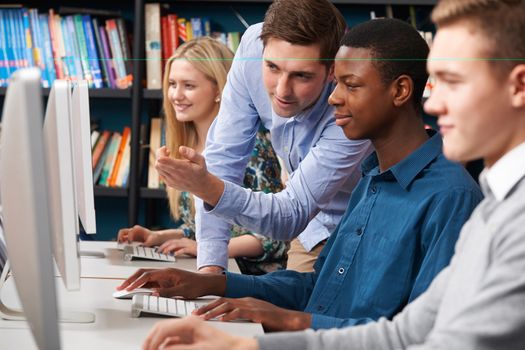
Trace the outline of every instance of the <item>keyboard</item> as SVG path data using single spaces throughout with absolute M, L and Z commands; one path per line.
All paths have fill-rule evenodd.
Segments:
M 174 256 L 162 253 L 157 252 L 155 248 L 140 246 L 129 245 L 124 247 L 124 260 L 129 261 L 136 259 L 143 259 L 161 261 L 170 262 L 174 262 L 177 260 Z
M 203 305 L 193 301 L 146 295 L 134 295 L 132 299 L 132 317 L 138 317 L 142 315 L 159 315 L 175 317 L 184 317 L 191 314 L 193 310 L 198 308 Z

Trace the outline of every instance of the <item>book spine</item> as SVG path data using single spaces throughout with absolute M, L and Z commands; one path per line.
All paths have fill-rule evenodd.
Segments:
M 65 19 L 67 26 L 68 33 L 70 38 L 71 47 L 72 51 L 74 68 L 76 73 L 76 80 L 84 80 L 84 75 L 82 67 L 81 58 L 81 54 L 80 49 L 78 45 L 76 30 L 73 16 L 66 16 Z
M 78 74 L 76 70 L 75 61 L 76 58 L 74 52 L 72 45 L 72 41 L 71 34 L 69 31 L 67 21 L 64 17 L 60 22 L 62 35 L 64 43 L 65 53 L 64 60 L 65 66 L 67 66 L 68 75 L 69 79 L 76 82 L 78 78 Z
M 97 143 L 92 153 L 92 161 L 93 171 L 98 165 L 100 160 L 106 146 L 107 142 L 110 137 L 110 132 L 106 130 L 101 134 Z
M 40 28 L 40 22 L 38 16 L 38 10 L 34 9 L 29 9 L 29 15 L 30 25 L 33 41 L 33 54 L 34 62 L 36 67 L 40 68 L 41 74 L 42 86 L 47 89 L 50 85 L 49 84 L 48 72 L 45 66 L 45 55 L 43 45 L 43 34 Z
M 75 15 L 73 18 L 75 27 L 77 42 L 79 48 L 82 67 L 84 75 L 84 79 L 88 82 L 88 85 L 91 89 L 93 86 L 93 79 L 92 72 L 88 60 L 88 56 L 86 40 L 83 24 L 83 19 L 81 15 Z
M 102 26 L 99 26 L 98 29 L 100 36 L 102 45 L 103 53 L 102 57 L 103 57 L 106 68 L 108 72 L 108 83 L 111 88 L 117 88 L 116 79 L 116 74 L 113 59 L 112 61 L 111 56 L 106 29 Z
M 121 138 L 121 134 L 119 132 L 115 132 L 112 137 L 109 146 L 109 150 L 106 158 L 104 164 L 101 175 L 99 181 L 99 185 L 103 186 L 107 186 L 109 185 L 108 181 L 112 171 L 118 150 L 118 147 L 120 143 Z
M 113 63 L 116 69 L 117 87 L 121 88 L 125 88 L 129 86 L 131 82 L 128 82 L 125 67 L 123 60 L 122 54 L 122 50 L 120 46 L 120 42 L 118 34 L 118 31 L 115 20 L 106 20 L 106 28 L 107 32 L 112 55 L 113 59 Z
M 106 163 L 106 157 L 108 156 L 109 150 L 109 146 L 111 142 L 111 133 L 110 133 L 102 150 L 102 152 L 93 172 L 93 184 L 97 184 L 99 179 L 100 179 L 100 174 L 102 173 L 102 169 L 104 166 L 105 161 Z
M 53 55 L 52 48 L 52 44 L 50 35 L 49 24 L 49 19 L 47 14 L 40 14 L 39 16 L 40 26 L 41 32 L 43 36 L 43 43 L 45 59 L 45 67 L 49 81 L 49 88 L 53 83 L 56 78 L 56 74 Z
M 48 19 L 49 23 L 48 24 L 50 37 L 51 39 L 52 55 L 57 79 L 64 79 L 65 77 L 64 72 L 62 66 L 62 62 L 60 54 L 60 49 L 56 32 L 56 28 L 55 15 L 53 9 L 50 9 Z
M 149 89 L 161 89 L 162 84 L 161 69 L 161 40 L 160 17 L 160 4 L 158 3 L 145 4 L 145 41 L 146 63 L 147 87 Z
M 118 150 L 112 171 L 110 176 L 108 180 L 108 185 L 111 187 L 115 187 L 119 170 L 120 170 L 120 166 L 125 148 L 129 141 L 131 129 L 129 127 L 125 127 L 123 131 L 119 146 L 118 145 Z
M 36 66 L 33 57 L 33 40 L 30 28 L 29 17 L 29 13 L 27 8 L 22 8 L 20 14 L 22 17 L 23 30 L 22 33 L 25 45 L 25 49 L 26 53 L 25 55 L 27 60 L 27 66 L 30 67 Z
M 168 57 L 172 56 L 179 45 L 179 38 L 177 20 L 177 16 L 174 14 L 169 14 L 167 18 L 168 23 L 168 27 L 170 44 L 169 43 L 170 51 Z
M 95 88 L 103 88 L 102 81 L 101 71 L 99 63 L 98 58 L 93 31 L 91 20 L 91 16 L 87 15 L 82 16 L 83 21 L 83 25 L 86 39 L 86 44 L 88 59 L 89 64 L 93 79 L 93 84 Z
M 119 40 L 121 45 L 122 51 L 122 56 L 123 58 L 127 76 L 131 76 L 133 72 L 133 67 L 131 57 L 132 56 L 131 49 L 129 43 L 127 32 L 124 20 L 121 18 L 116 18 L 116 23 L 119 36 Z
M 6 33 L 4 14 L 5 11 L 0 9 L 0 86 L 7 86 L 7 82 L 9 77 L 9 62 L 7 56 Z
M 106 62 L 103 48 L 100 34 L 98 20 L 97 18 L 92 18 L 92 25 L 94 37 L 100 64 L 102 71 L 102 82 L 103 86 L 111 87 L 109 80 L 109 76 L 108 67 Z

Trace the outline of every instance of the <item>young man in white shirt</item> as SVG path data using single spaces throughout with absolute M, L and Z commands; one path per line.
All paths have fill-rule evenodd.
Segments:
M 480 179 L 486 198 L 477 208 L 463 228 L 452 262 L 434 280 L 428 290 L 391 320 L 381 319 L 375 323 L 339 330 L 272 334 L 250 339 L 229 336 L 213 328 L 196 317 L 191 317 L 181 321 L 170 320 L 159 323 L 145 340 L 144 349 L 155 349 L 161 344 L 167 345 L 162 349 L 196 348 L 231 349 L 497 349 L 524 349 L 525 345 L 525 225 L 525 63 L 521 60 L 525 55 L 525 0 L 441 0 L 433 12 L 433 20 L 439 27 L 428 62 L 428 70 L 437 80 L 432 96 L 424 106 L 428 113 L 438 115 L 438 123 L 444 138 L 444 154 L 451 159 L 461 162 L 483 157 L 486 167 Z

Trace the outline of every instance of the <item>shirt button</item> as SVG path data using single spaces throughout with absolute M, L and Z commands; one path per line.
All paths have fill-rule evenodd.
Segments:
M 376 186 L 372 186 L 371 188 L 371 192 L 372 194 L 376 194 L 377 191 Z
M 341 266 L 338 270 L 338 272 L 341 276 L 345 271 L 346 270 L 342 267 Z
M 356 233 L 356 235 L 360 236 L 362 233 L 362 228 L 358 228 L 355 233 Z
M 321 305 L 318 305 L 317 307 L 317 311 L 321 311 L 325 308 Z
M 285 154 L 286 153 L 288 153 L 289 152 L 289 148 L 288 147 L 284 147 Z

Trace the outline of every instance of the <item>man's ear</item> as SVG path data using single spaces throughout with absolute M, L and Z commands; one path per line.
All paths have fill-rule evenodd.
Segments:
M 327 80 L 325 81 L 330 82 L 334 80 L 334 74 L 335 64 L 333 63 L 328 70 L 327 79 Z
M 407 101 L 411 99 L 413 94 L 414 86 L 412 79 L 407 75 L 401 75 L 396 79 L 392 82 L 393 102 L 395 107 L 400 107 L 406 103 Z
M 515 67 L 511 72 L 509 78 L 510 83 L 511 103 L 513 107 L 517 108 L 521 108 L 525 107 L 525 64 L 520 64 Z

